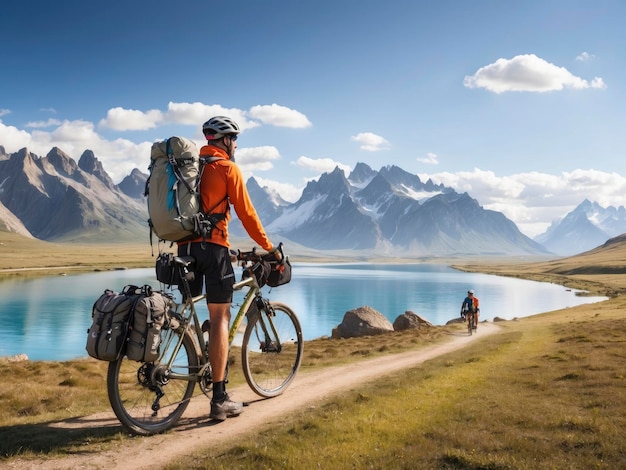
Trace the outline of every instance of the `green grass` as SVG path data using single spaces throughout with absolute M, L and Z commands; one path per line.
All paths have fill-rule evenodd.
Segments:
M 319 408 L 303 412 L 282 424 L 273 424 L 230 448 L 206 449 L 166 467 L 200 469 L 242 468 L 247 469 L 294 468 L 503 469 L 555 469 L 626 468 L 623 444 L 626 438 L 626 384 L 624 373 L 626 319 L 602 319 L 592 318 L 547 325 L 543 322 L 508 322 L 502 334 L 490 336 L 464 349 L 332 398 Z

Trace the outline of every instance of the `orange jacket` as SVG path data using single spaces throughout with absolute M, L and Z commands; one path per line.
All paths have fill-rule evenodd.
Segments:
M 462 305 L 462 310 L 467 311 L 480 312 L 479 299 L 475 297 L 471 298 L 467 297 L 466 297 L 463 302 Z
M 263 249 L 269 251 L 273 248 L 254 207 L 247 191 L 241 170 L 234 162 L 230 161 L 228 154 L 221 149 L 214 146 L 203 146 L 200 151 L 200 157 L 221 157 L 222 159 L 204 165 L 200 187 L 202 206 L 205 211 L 212 213 L 226 214 L 226 219 L 219 222 L 207 241 L 230 248 L 228 237 L 228 223 L 231 218 L 229 207 L 231 203 L 249 236 Z M 202 241 L 202 238 L 198 238 L 192 242 Z

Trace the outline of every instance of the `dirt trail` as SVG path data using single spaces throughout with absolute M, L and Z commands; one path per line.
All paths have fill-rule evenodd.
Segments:
M 261 399 L 246 386 L 230 389 L 229 393 L 234 400 L 251 402 L 241 416 L 217 423 L 208 420 L 210 401 L 202 395 L 194 398 L 176 427 L 168 434 L 126 440 L 112 449 L 96 454 L 86 453 L 53 460 L 24 460 L 11 462 L 7 468 L 47 470 L 72 469 L 157 469 L 151 451 L 159 448 L 159 460 L 161 464 L 167 463 L 163 459 L 176 457 L 192 453 L 195 448 L 231 442 L 273 421 L 283 420 L 294 411 L 317 406 L 329 396 L 389 373 L 414 366 L 436 357 L 461 348 L 470 342 L 498 331 L 498 326 L 491 323 L 480 323 L 478 334 L 470 336 L 460 333 L 451 336 L 448 342 L 427 347 L 421 350 L 381 357 L 352 364 L 334 367 L 311 373 L 299 373 L 293 383 L 281 396 L 271 399 Z M 69 429 L 99 427 L 118 427 L 119 423 L 111 411 L 106 413 L 54 423 L 49 426 L 59 429 Z

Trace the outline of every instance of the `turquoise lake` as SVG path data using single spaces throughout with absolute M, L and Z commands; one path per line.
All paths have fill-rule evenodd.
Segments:
M 396 317 L 410 309 L 435 325 L 441 325 L 458 316 L 461 303 L 468 289 L 473 288 L 481 303 L 481 320 L 491 320 L 495 317 L 510 319 L 603 300 L 607 298 L 577 296 L 575 292 L 557 285 L 497 276 L 462 272 L 437 264 L 342 264 L 294 263 L 292 283 L 270 290 L 264 287 L 264 293 L 271 300 L 288 303 L 299 316 L 306 340 L 330 335 L 348 310 L 367 305 L 379 311 L 393 323 Z M 119 291 L 127 284 L 159 286 L 152 269 L 133 269 L 31 279 L 14 279 L 0 282 L 0 357 L 24 353 L 32 360 L 65 360 L 85 356 L 86 331 L 91 322 L 91 309 L 94 302 L 106 288 Z M 240 291 L 235 298 L 235 305 L 244 296 Z

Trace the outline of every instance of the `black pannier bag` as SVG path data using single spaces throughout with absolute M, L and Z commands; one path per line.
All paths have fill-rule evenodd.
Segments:
M 259 287 L 263 287 L 267 282 L 271 270 L 270 263 L 263 260 L 259 260 L 251 266 L 244 269 L 243 272 L 242 279 L 246 279 L 253 273 L 256 278 Z
M 277 261 L 274 256 L 274 260 L 268 260 L 270 266 L 270 270 L 269 274 L 267 278 L 267 285 L 271 287 L 275 287 L 289 283 L 291 279 L 291 273 L 292 267 L 288 257 L 283 260 Z
M 157 280 L 167 286 L 179 286 L 180 282 L 181 282 L 179 268 L 175 265 L 174 260 L 175 255 L 172 253 L 159 253 L 157 258 L 155 267 Z
M 132 315 L 136 303 L 141 296 L 136 293 L 137 286 L 125 286 L 122 292 L 118 293 L 108 289 L 97 299 L 92 308 L 92 323 L 87 332 L 86 350 L 90 357 L 105 361 L 114 361 L 124 354 L 129 327 L 129 323 L 132 322 Z

